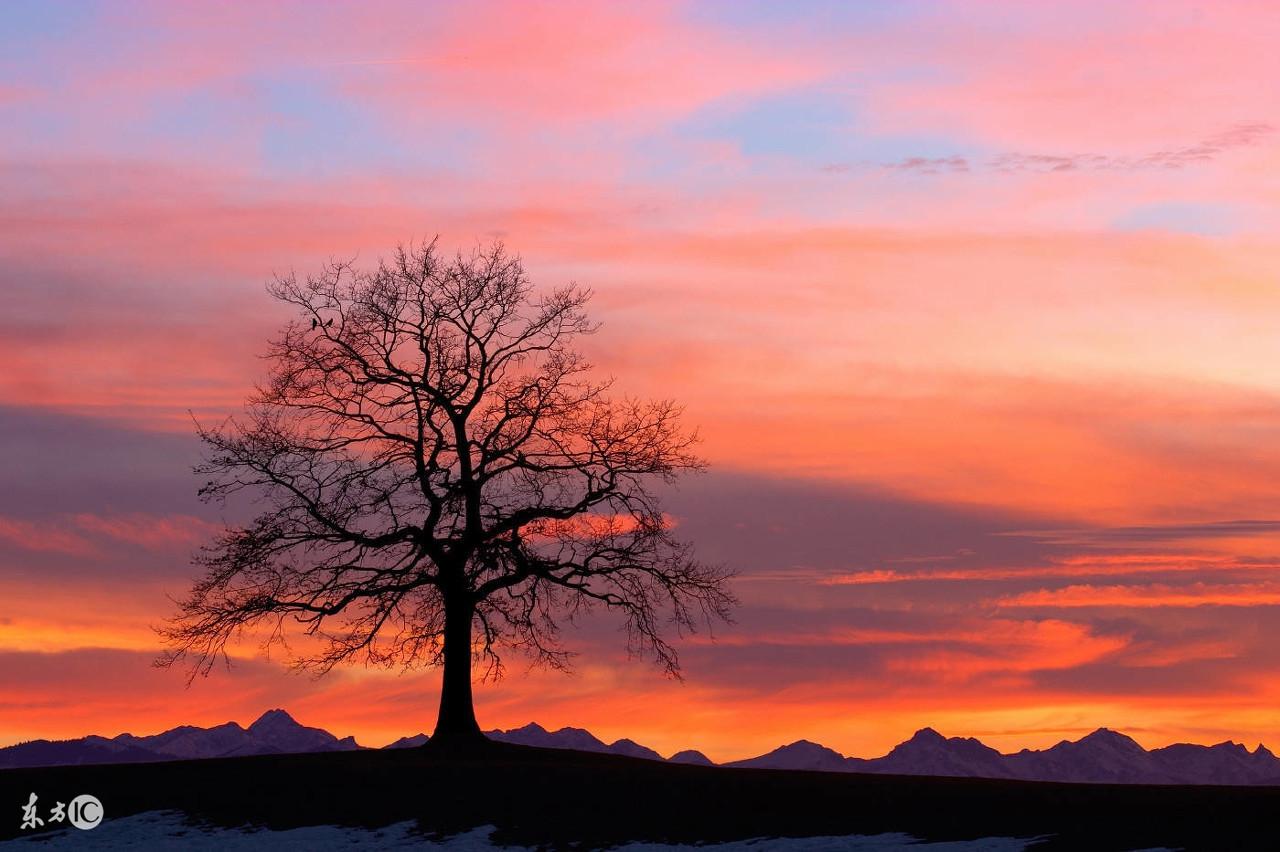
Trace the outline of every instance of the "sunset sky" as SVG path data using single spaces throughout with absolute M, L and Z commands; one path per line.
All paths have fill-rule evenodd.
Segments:
M 348 668 L 317 682 L 243 647 L 238 665 L 187 688 L 181 672 L 153 670 L 158 625 L 195 575 L 188 558 L 222 518 L 197 500 L 192 420 L 234 412 L 263 370 L 263 344 L 286 318 L 262 287 L 274 271 L 314 271 L 330 256 L 370 262 L 399 242 L 439 236 L 449 249 L 501 238 L 545 287 L 574 281 L 592 288 L 601 331 L 584 344 L 590 359 L 632 393 L 681 399 L 713 468 L 671 495 L 667 509 L 702 558 L 739 569 L 737 624 L 682 643 L 683 684 L 626 655 L 605 618 L 582 625 L 575 674 L 528 671 L 515 659 L 505 680 L 477 688 L 482 727 L 575 725 L 670 752 L 696 746 L 716 760 L 750 756 L 804 736 L 853 755 L 877 756 L 925 724 L 1008 751 L 1049 745 L 1106 724 L 1151 747 L 1178 741 L 1280 744 L 1280 29 L 1280 6 L 1270 2 L 724 2 L 692 3 L 3 3 L 0 25 L 0 742 L 249 721 L 271 706 L 372 746 L 433 726 L 439 676 Z

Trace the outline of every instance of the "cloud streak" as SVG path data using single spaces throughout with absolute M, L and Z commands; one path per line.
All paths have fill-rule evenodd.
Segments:
M 1105 607 L 1109 608 L 1198 607 L 1267 607 L 1280 605 L 1280 583 L 1232 584 L 1194 583 L 1178 586 L 1159 583 L 1141 586 L 1125 585 L 1074 585 L 1059 589 L 1034 591 L 1002 598 L 995 603 L 1002 608 L 1082 608 Z
M 1192 144 L 1160 149 L 1137 155 L 1094 153 L 1053 154 L 1043 153 L 1006 152 L 981 160 L 959 155 L 937 157 L 909 156 L 894 162 L 884 163 L 879 167 L 889 171 L 923 175 L 962 174 L 980 171 L 1008 174 L 1024 173 L 1045 174 L 1083 171 L 1098 172 L 1132 172 L 1150 170 L 1182 169 L 1211 163 L 1236 149 L 1264 145 L 1274 137 L 1276 128 L 1269 123 L 1257 121 L 1243 121 Z M 826 171 L 838 173 L 850 171 L 848 164 L 832 164 Z
M 1104 555 L 1093 558 L 1086 556 L 1053 559 L 1046 565 L 1006 568 L 976 567 L 965 569 L 948 569 L 926 568 L 914 571 L 891 569 L 877 569 L 818 575 L 815 581 L 823 585 L 848 586 L 920 582 L 962 582 L 1031 581 L 1048 578 L 1109 577 L 1124 575 L 1143 575 L 1158 576 L 1187 573 L 1230 575 L 1239 573 L 1280 571 L 1280 563 L 1247 561 L 1211 556 L 1151 554 L 1135 554 L 1126 556 Z

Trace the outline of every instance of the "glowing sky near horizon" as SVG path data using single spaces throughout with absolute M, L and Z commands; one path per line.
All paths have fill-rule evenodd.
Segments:
M 220 517 L 196 501 L 189 411 L 210 418 L 234 411 L 263 367 L 256 357 L 282 316 L 261 286 L 275 270 L 313 270 L 329 256 L 371 259 L 400 242 L 436 235 L 449 247 L 502 238 L 541 284 L 587 284 L 602 328 L 585 350 L 628 391 L 683 400 L 714 469 L 671 497 L 671 512 L 704 557 L 739 567 L 737 624 L 682 644 L 687 681 L 675 684 L 624 656 L 609 624 L 584 625 L 576 675 L 528 672 L 514 659 L 505 681 L 478 687 L 483 726 L 575 725 L 671 751 L 692 746 L 727 760 L 803 737 L 872 757 L 926 724 L 1007 750 L 1049 744 L 1106 724 L 1153 746 L 1178 740 L 1280 743 L 1280 174 L 1280 6 L 1262 2 L 1022 2 L 726 3 L 3 3 L 0 24 L 0 742 L 251 719 L 269 706 L 374 745 L 432 726 L 435 677 L 349 669 L 315 682 L 256 656 L 187 690 L 179 673 L 150 670 L 156 624 L 193 575 L 186 559 Z

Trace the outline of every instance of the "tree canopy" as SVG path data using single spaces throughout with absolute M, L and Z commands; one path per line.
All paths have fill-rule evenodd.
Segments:
M 302 280 L 292 273 L 268 284 L 269 293 L 298 312 L 265 351 L 269 372 L 242 412 L 215 427 L 197 427 L 208 453 L 197 471 L 207 479 L 200 492 L 208 501 L 243 494 L 254 499 L 255 519 L 226 529 L 196 557 L 204 572 L 162 632 L 170 645 L 160 664 L 188 661 L 192 677 L 208 671 L 246 627 L 264 631 L 266 644 L 284 643 L 294 627 L 311 637 L 292 662 L 322 672 L 348 660 L 390 666 L 443 665 L 444 675 L 437 739 L 479 736 L 471 704 L 472 659 L 487 660 L 489 675 L 501 672 L 502 649 L 515 649 L 557 668 L 568 663 L 559 628 L 582 612 L 599 606 L 622 614 L 629 648 L 678 675 L 679 659 L 670 637 L 728 618 L 732 605 L 727 569 L 697 561 L 660 507 L 659 487 L 705 465 L 693 452 L 696 436 L 682 427 L 677 403 L 619 397 L 574 347 L 578 338 L 596 331 L 585 311 L 591 292 L 573 285 L 542 292 L 530 283 L 520 260 L 499 244 L 446 258 L 434 242 L 402 248 L 369 270 L 339 261 Z

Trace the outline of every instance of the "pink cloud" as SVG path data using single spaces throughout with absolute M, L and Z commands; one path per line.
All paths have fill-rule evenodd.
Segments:
M 448 204 L 450 182 L 439 185 L 446 199 L 425 208 L 397 195 L 382 198 L 379 181 L 333 183 L 333 197 L 378 195 L 376 204 L 325 204 L 321 188 L 257 181 L 253 204 L 225 194 L 214 175 L 177 188 L 166 169 L 130 171 L 136 195 L 118 196 L 108 190 L 125 176 L 50 168 L 45 178 L 66 199 L 0 204 L 4 249 L 25 259 L 24 312 L 45 317 L 64 312 L 70 321 L 36 326 L 13 315 L 0 352 L 13 367 L 0 382 L 0 397 L 10 402 L 130 418 L 187 432 L 187 408 L 212 416 L 236 407 L 261 367 L 254 357 L 283 315 L 273 313 L 260 284 L 271 272 L 296 264 L 305 272 L 329 253 L 377 255 L 417 222 L 461 243 L 494 226 L 508 233 L 542 284 L 575 279 L 595 288 L 604 332 L 587 343 L 596 362 L 637 393 L 685 399 L 715 463 L 878 482 L 905 493 L 1006 505 L 1112 522 L 1159 515 L 1166 504 L 1204 505 L 1219 517 L 1267 514 L 1280 457 L 1247 436 L 1276 425 L 1264 374 L 1250 367 L 1280 353 L 1256 317 L 1277 305 L 1270 282 L 1280 258 L 1271 245 L 1243 244 L 1230 254 L 1196 239 L 1144 234 L 970 234 L 942 231 L 778 226 L 766 232 L 725 216 L 723 230 L 705 233 L 690 225 L 654 232 L 632 196 L 585 189 L 535 207 L 460 209 Z M 112 270 L 113 280 L 87 285 L 92 257 Z M 84 254 L 64 259 L 57 247 L 75 242 Z M 1182 377 L 1176 388 L 1156 378 L 1170 370 Z M 790 430 L 804 427 L 804 443 L 784 440 Z M 938 411 L 949 412 L 946 431 L 936 428 Z M 691 311 L 716 321 L 689 323 Z
M 206 521 L 187 515 L 160 516 L 137 513 L 126 515 L 100 515 L 89 513 L 80 513 L 75 515 L 53 519 L 29 520 L 0 516 L 0 538 L 25 550 L 83 556 L 100 553 L 101 548 L 93 539 L 105 538 L 154 550 L 169 550 L 194 544 L 204 539 L 219 527 Z
M 206 539 L 221 526 L 188 515 L 158 516 L 135 514 L 120 516 L 105 516 L 83 513 L 74 516 L 74 523 L 84 531 L 150 549 L 161 550 L 192 545 Z
M 885 130 L 961 134 L 1000 149 L 1060 154 L 1083 149 L 1110 155 L 1131 156 L 1168 149 L 1239 123 L 1267 119 L 1273 106 L 1264 83 L 1280 70 L 1272 45 L 1280 23 L 1255 3 L 1225 3 L 1195 8 L 1179 3 L 1104 4 L 1052 3 L 1029 6 L 1006 1 L 975 9 L 950 3 L 937 7 L 926 19 L 909 21 L 914 42 L 936 71 L 928 79 L 884 84 L 871 89 L 874 116 Z M 994 17 L 1002 20 L 1001 27 L 986 26 Z
M 0 539 L 23 549 L 33 551 L 59 553 L 70 555 L 85 555 L 94 552 L 93 546 L 75 531 L 50 523 L 6 517 L 0 517 Z
M 365 71 L 344 85 L 349 92 L 383 101 L 388 109 L 404 113 L 406 105 L 418 104 L 462 110 L 479 122 L 508 126 L 527 123 L 589 119 L 647 123 L 688 113 L 701 105 L 727 97 L 766 93 L 813 81 L 826 69 L 814 56 L 783 46 L 732 38 L 714 28 L 695 26 L 682 18 L 679 4 L 663 2 L 629 6 L 592 3 L 531 3 L 507 2 L 453 6 L 430 30 L 389 44 L 385 41 L 335 65 Z

